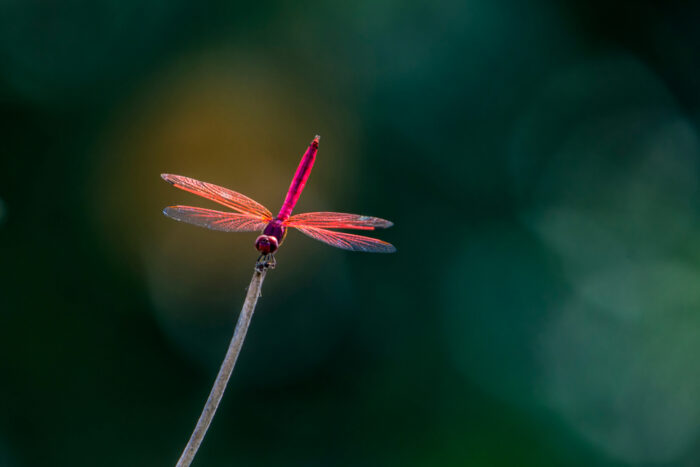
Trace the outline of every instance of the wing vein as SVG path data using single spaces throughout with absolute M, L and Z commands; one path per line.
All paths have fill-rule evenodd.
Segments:
M 341 232 L 337 232 L 315 227 L 303 226 L 295 226 L 299 231 L 308 236 L 315 239 L 335 247 L 347 250 L 354 251 L 378 253 L 392 253 L 396 251 L 395 247 L 389 243 L 374 238 Z
M 233 213 L 188 206 L 172 206 L 164 208 L 163 214 L 173 219 L 213 230 L 228 232 L 239 232 L 260 231 L 266 226 L 266 222 L 260 218 L 244 214 Z
M 354 214 L 331 212 L 312 212 L 294 215 L 285 222 L 285 225 L 298 228 L 305 227 L 312 227 L 326 229 L 344 229 L 373 230 L 376 228 L 386 228 L 390 227 L 394 224 L 387 220 L 375 217 Z
M 272 215 L 269 210 L 259 203 L 246 196 L 232 190 L 217 185 L 178 175 L 168 174 L 162 174 L 161 177 L 175 187 L 203 197 L 246 215 L 259 217 L 267 221 L 272 220 Z

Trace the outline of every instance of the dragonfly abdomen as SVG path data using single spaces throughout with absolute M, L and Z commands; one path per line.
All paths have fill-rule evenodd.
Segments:
M 311 143 L 302 158 L 293 179 L 291 183 L 282 207 L 277 217 L 278 220 L 285 221 L 290 217 L 291 213 L 299 198 L 312 169 L 318 149 L 320 136 L 317 135 Z

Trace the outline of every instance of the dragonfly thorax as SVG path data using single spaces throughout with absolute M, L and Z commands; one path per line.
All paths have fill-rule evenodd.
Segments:
M 262 234 L 256 239 L 255 246 L 257 250 L 264 254 L 272 253 L 278 249 L 284 239 L 286 233 L 286 229 L 282 223 L 282 221 L 278 219 L 274 219 L 268 223 Z

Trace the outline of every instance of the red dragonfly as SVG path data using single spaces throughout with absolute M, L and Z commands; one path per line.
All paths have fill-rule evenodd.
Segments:
M 301 160 L 278 215 L 274 218 L 270 211 L 262 205 L 239 193 L 216 185 L 177 175 L 161 174 L 162 178 L 176 187 L 211 200 L 237 212 L 225 212 L 189 206 L 171 206 L 164 209 L 163 214 L 177 220 L 219 231 L 234 232 L 262 231 L 255 241 L 255 248 L 261 253 L 258 259 L 258 267 L 274 267 L 274 252 L 280 247 L 286 236 L 287 228 L 295 228 L 310 237 L 335 247 L 353 251 L 384 253 L 391 253 L 396 251 L 395 247 L 389 243 L 373 238 L 330 230 L 339 229 L 371 230 L 391 227 L 394 223 L 380 218 L 352 214 L 329 212 L 315 212 L 291 215 L 309 176 L 317 154 L 320 136 L 316 135 Z

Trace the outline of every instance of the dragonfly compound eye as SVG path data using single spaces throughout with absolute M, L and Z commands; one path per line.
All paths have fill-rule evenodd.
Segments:
M 277 239 L 273 236 L 264 235 L 260 235 L 256 240 L 255 245 L 256 249 L 263 254 L 267 254 L 272 253 L 279 247 Z

